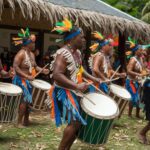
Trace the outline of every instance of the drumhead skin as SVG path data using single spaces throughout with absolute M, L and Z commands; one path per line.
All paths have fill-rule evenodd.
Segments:
M 15 95 L 22 94 L 22 89 L 18 86 L 8 83 L 6 83 L 0 82 L 0 93 L 5 94 L 11 95 Z
M 47 82 L 39 79 L 34 79 L 36 80 L 31 81 L 31 83 L 33 86 L 34 87 L 44 90 L 49 90 L 51 86 L 52 85 Z
M 90 102 L 89 100 L 84 97 L 81 101 L 81 106 L 84 111 L 89 115 L 95 118 L 100 119 L 110 119 L 115 118 L 119 115 L 119 111 L 118 106 L 114 100 L 113 100 L 109 97 L 102 94 L 94 93 L 90 93 L 85 96 L 90 99 L 91 99 L 92 102 L 96 104 L 95 105 Z
M 126 100 L 130 100 L 131 98 L 131 96 L 129 92 L 124 88 L 118 85 L 112 84 L 111 83 L 110 88 L 111 92 L 122 98 Z

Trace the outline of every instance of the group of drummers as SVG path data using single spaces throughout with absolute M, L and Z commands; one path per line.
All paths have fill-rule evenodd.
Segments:
M 139 111 L 140 113 L 140 100 L 143 100 L 145 104 L 146 119 L 148 120 L 148 124 L 140 131 L 139 136 L 140 141 L 145 144 L 149 144 L 146 135 L 150 128 L 150 78 L 149 80 L 150 71 L 144 64 L 142 56 L 145 51 L 142 45 L 137 44 L 130 37 L 126 43 L 128 59 L 130 57 L 127 67 L 127 73 L 119 73 L 120 66 L 115 70 L 113 70 L 110 58 L 113 52 L 114 41 L 111 39 L 105 39 L 101 32 L 95 31 L 92 35 L 95 41 L 91 47 L 90 45 L 91 55 L 89 59 L 89 64 L 92 74 L 87 73 L 82 64 L 82 58 L 80 50 L 81 50 L 85 43 L 84 34 L 81 28 L 75 27 L 69 19 L 66 18 L 61 22 L 56 23 L 56 27 L 52 31 L 63 35 L 64 46 L 58 50 L 54 55 L 54 59 L 50 66 L 50 70 L 37 66 L 33 52 L 35 47 L 36 36 L 30 33 L 28 28 L 24 31 L 22 28 L 20 33 L 18 33 L 18 37 L 13 38 L 15 45 L 21 44 L 22 46 L 21 50 L 16 55 L 14 59 L 13 68 L 8 73 L 4 71 L 1 63 L 0 66 L 1 76 L 11 76 L 13 79 L 13 83 L 21 88 L 23 92 L 23 97 L 19 105 L 18 120 L 18 127 L 28 126 L 29 122 L 30 105 L 32 104 L 32 85 L 29 83 L 35 79 L 36 73 L 40 72 L 47 75 L 51 70 L 54 83 L 48 92 L 48 97 L 46 101 L 49 101 L 51 116 L 55 121 L 57 127 L 61 126 L 63 123 L 67 122 L 67 126 L 64 130 L 63 136 L 59 146 L 59 150 L 69 150 L 76 138 L 79 130 L 83 126 L 87 126 L 88 123 L 81 113 L 82 109 L 80 102 L 81 97 L 85 98 L 89 102 L 93 98 L 85 94 L 88 90 L 88 93 L 96 93 L 96 92 L 105 96 L 110 95 L 110 90 L 109 86 L 113 80 L 121 78 L 126 78 L 125 87 L 131 96 L 129 103 L 129 110 L 128 115 L 132 118 L 132 111 L 133 107 L 136 107 L 136 117 L 140 118 Z M 141 88 L 144 96 L 140 97 L 140 90 Z M 97 106 L 88 105 L 92 107 L 86 109 L 97 108 Z M 96 101 L 103 101 L 103 99 L 91 102 L 96 105 Z M 145 80 L 141 86 L 141 82 L 144 77 Z M 112 106 L 109 106 L 107 111 L 109 112 Z M 146 57 L 149 57 L 148 51 L 146 55 Z

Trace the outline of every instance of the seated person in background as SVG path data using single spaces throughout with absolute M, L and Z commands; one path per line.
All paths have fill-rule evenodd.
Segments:
M 0 77 L 3 78 L 9 78 L 13 76 L 14 75 L 13 70 L 13 68 L 11 68 L 9 72 L 8 72 L 3 69 L 3 66 L 0 58 Z

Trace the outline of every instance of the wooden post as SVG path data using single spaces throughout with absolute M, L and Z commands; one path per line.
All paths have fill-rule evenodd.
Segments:
M 121 72 L 126 70 L 125 55 L 125 43 L 126 41 L 125 34 L 121 34 L 119 31 L 119 41 L 118 52 L 121 66 L 120 71 Z M 123 80 L 125 79 L 120 79 L 119 84 L 121 85 L 125 82 Z
M 85 36 L 86 44 L 86 48 L 84 53 L 85 53 L 84 61 L 86 66 L 87 71 L 90 72 L 88 61 L 88 60 L 90 56 L 90 52 L 89 48 L 91 44 L 91 30 L 87 30 L 86 33 L 86 38 Z
M 44 31 L 42 30 L 41 29 L 38 33 L 36 45 L 36 48 L 40 50 L 39 61 L 38 61 L 39 63 L 42 59 L 44 54 Z

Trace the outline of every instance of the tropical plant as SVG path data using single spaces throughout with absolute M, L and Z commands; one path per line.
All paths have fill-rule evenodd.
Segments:
M 141 17 L 142 12 L 141 12 L 146 3 L 150 1 L 148 0 L 102 0 L 105 2 L 113 6 L 114 7 L 115 7 L 135 17 L 140 19 Z
M 146 22 L 149 23 L 150 23 L 150 1 L 147 3 L 146 4 L 142 11 L 142 18 L 141 19 Z

